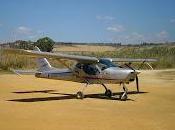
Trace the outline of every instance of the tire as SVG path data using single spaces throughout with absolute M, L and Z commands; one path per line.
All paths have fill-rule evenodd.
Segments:
M 83 92 L 79 91 L 78 91 L 76 95 L 76 98 L 79 99 L 83 99 L 84 97 L 84 96 Z
M 123 94 L 120 95 L 120 99 L 121 101 L 126 101 L 128 97 L 127 94 L 126 94 L 123 96 Z M 122 96 L 123 96 L 123 97 Z
M 109 97 L 109 99 L 112 95 L 112 91 L 109 89 L 108 88 L 105 92 L 105 96 Z

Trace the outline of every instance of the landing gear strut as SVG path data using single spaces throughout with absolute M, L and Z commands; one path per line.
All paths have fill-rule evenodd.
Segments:
M 105 96 L 109 97 L 110 99 L 112 95 L 112 91 L 109 89 L 107 89 L 107 88 L 103 83 L 102 85 L 105 89 Z
M 83 99 L 85 97 L 83 93 L 84 89 L 88 86 L 88 82 L 83 88 L 83 90 L 82 91 L 78 91 L 76 95 L 76 98 L 79 99 Z
M 128 97 L 127 94 L 128 90 L 123 82 L 122 86 L 123 84 L 123 88 L 124 92 L 119 96 L 121 97 L 119 97 L 121 101 L 126 101 Z

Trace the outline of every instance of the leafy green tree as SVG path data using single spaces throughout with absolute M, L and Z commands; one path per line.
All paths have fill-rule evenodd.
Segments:
M 40 48 L 42 50 L 40 51 L 44 51 L 48 52 L 52 51 L 53 47 L 55 43 L 52 39 L 48 37 L 46 37 L 38 39 L 34 45 Z

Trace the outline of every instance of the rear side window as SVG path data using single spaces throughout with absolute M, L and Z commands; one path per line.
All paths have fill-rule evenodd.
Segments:
M 84 64 L 83 67 L 83 71 L 88 74 L 91 75 L 96 75 L 98 72 L 98 70 L 96 66 L 94 65 L 88 64 Z
M 76 66 L 77 68 L 81 69 L 82 68 L 82 64 L 81 63 L 77 63 Z

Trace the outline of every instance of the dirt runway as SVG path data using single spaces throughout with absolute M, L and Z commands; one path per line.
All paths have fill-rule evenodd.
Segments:
M 20 77 L 13 74 L 6 74 L 0 71 L 0 130 L 118 130 L 171 130 L 175 129 L 175 70 L 156 70 L 152 71 L 144 71 L 139 75 L 139 79 L 141 93 L 137 94 L 135 92 L 135 82 L 127 85 L 130 92 L 127 102 L 118 100 L 119 92 L 123 89 L 118 85 L 106 85 L 115 93 L 111 100 L 103 96 L 104 90 L 100 85 L 91 85 L 85 89 L 86 98 L 82 100 L 76 100 L 74 94 L 80 89 L 82 89 L 83 84 L 80 84 L 66 81 L 42 79 L 38 79 L 33 76 L 24 76 Z

